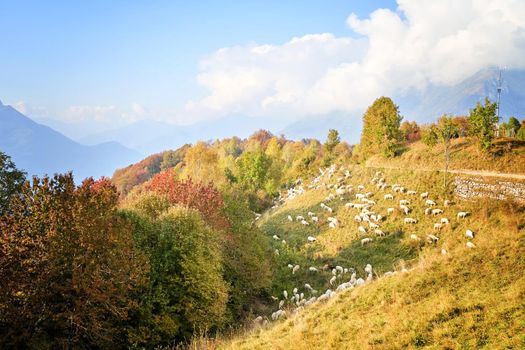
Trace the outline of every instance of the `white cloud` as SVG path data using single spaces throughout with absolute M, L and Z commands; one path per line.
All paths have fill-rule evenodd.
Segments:
M 70 123 L 75 123 L 80 122 L 91 121 L 104 124 L 104 123 L 108 124 L 112 123 L 123 124 L 134 122 L 141 119 L 145 116 L 147 109 L 138 103 L 132 103 L 129 109 L 121 108 L 111 105 L 105 106 L 89 105 L 69 106 L 62 114 L 64 120 Z
M 264 115 L 278 111 L 299 115 L 331 112 L 335 110 L 353 111 L 366 108 L 377 96 L 399 94 L 409 89 L 426 87 L 429 83 L 447 85 L 459 82 L 483 68 L 494 66 L 506 66 L 512 68 L 525 68 L 525 2 L 521 0 L 398 0 L 398 10 L 378 9 L 362 20 L 352 13 L 347 20 L 347 26 L 361 38 L 337 37 L 329 33 L 307 35 L 292 39 L 281 45 L 246 45 L 220 49 L 202 61 L 197 81 L 209 92 L 205 97 L 187 102 L 186 111 L 191 114 L 212 116 L 240 111 L 252 115 Z

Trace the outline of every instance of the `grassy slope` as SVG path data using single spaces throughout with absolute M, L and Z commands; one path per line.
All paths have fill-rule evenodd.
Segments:
M 421 220 L 417 225 L 407 227 L 402 224 L 403 215 L 398 213 L 384 221 L 381 228 L 390 234 L 384 238 L 377 238 L 370 246 L 363 248 L 358 244 L 357 225 L 352 219 L 356 212 L 332 203 L 342 227 L 336 229 L 326 229 L 326 215 L 320 215 L 321 226 L 302 227 L 299 223 L 286 221 L 287 214 L 305 216 L 308 209 L 321 214 L 318 205 L 329 192 L 323 191 L 312 191 L 263 216 L 260 227 L 270 235 L 278 234 L 289 242 L 288 248 L 283 248 L 278 241 L 273 243 L 281 250 L 279 258 L 283 269 L 276 272 L 275 295 L 283 288 L 291 289 L 308 281 L 321 291 L 328 287 L 329 271 L 313 276 L 303 268 L 293 277 L 285 267 L 287 263 L 318 266 L 330 262 L 356 267 L 361 275 L 365 263 L 371 263 L 379 274 L 400 267 L 409 259 L 413 267 L 409 272 L 378 280 L 368 285 L 344 292 L 325 303 L 319 303 L 291 316 L 288 320 L 275 323 L 267 327 L 253 329 L 232 339 L 214 342 L 207 347 L 235 349 L 306 349 L 329 348 L 390 349 L 424 347 L 433 348 L 525 348 L 525 209 L 510 203 L 489 201 L 477 202 L 459 202 L 443 214 L 451 220 L 451 225 L 441 232 L 439 245 L 416 244 L 408 239 L 412 232 L 424 238 L 438 219 L 423 215 L 423 205 L 413 203 L 414 212 L 410 215 Z M 442 202 L 445 197 L 433 183 L 440 183 L 438 174 L 387 170 L 385 175 L 388 183 L 398 182 L 419 192 L 430 189 L 432 198 Z M 354 186 L 361 183 L 374 192 L 378 205 L 373 208 L 383 214 L 388 206 L 397 207 L 398 199 L 408 197 L 397 194 L 394 203 L 381 200 L 384 193 L 376 190 L 369 184 L 373 173 L 370 169 L 354 168 L 351 182 Z M 479 233 L 474 240 L 477 249 L 466 249 L 464 233 L 467 228 Z M 474 214 L 464 220 L 456 220 L 455 213 L 459 210 L 468 210 Z M 319 241 L 313 245 L 305 244 L 307 234 L 317 236 Z M 444 256 L 440 254 L 442 246 L 450 252 Z
M 450 169 L 465 170 L 481 170 L 512 173 L 525 174 L 525 141 L 501 139 L 495 141 L 493 150 L 488 154 L 479 151 L 476 146 L 471 144 L 466 138 L 453 140 L 451 154 Z M 366 163 L 369 165 L 383 167 L 399 167 L 412 169 L 421 168 L 435 170 L 444 168 L 443 146 L 439 145 L 431 149 L 420 141 L 413 144 L 399 157 L 391 159 L 386 159 L 380 156 L 373 157 Z

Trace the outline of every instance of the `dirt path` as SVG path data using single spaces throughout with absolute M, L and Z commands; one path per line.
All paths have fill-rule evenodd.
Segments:
M 525 174 L 505 173 L 496 172 L 492 171 L 472 170 L 463 170 L 449 169 L 449 173 L 486 177 L 493 177 L 510 179 L 525 180 Z M 417 169 L 411 168 L 407 168 L 388 166 L 373 166 L 366 163 L 366 167 L 371 168 L 382 168 L 400 170 L 425 171 L 425 172 L 436 171 L 445 171 L 442 169 L 418 168 Z

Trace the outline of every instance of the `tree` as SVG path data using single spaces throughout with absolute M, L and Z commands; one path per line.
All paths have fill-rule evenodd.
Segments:
M 456 126 L 458 130 L 457 137 L 464 137 L 468 135 L 469 133 L 469 124 L 468 119 L 464 116 L 454 116 L 452 120 L 453 122 Z
M 511 135 L 508 136 L 513 137 L 518 133 L 518 132 L 521 126 L 520 123 L 517 118 L 513 117 L 510 117 L 508 121 L 507 126 L 509 130 Z
M 401 134 L 399 129 L 402 118 L 399 113 L 398 108 L 390 98 L 386 97 L 380 97 L 369 107 L 363 117 L 363 128 L 360 145 L 360 151 L 365 158 L 375 154 L 383 154 L 384 156 L 391 157 L 395 156 L 398 147 Z
M 438 139 L 437 128 L 435 124 L 431 124 L 430 126 L 425 126 L 422 131 L 422 140 L 425 145 L 431 148 L 432 148 L 438 143 Z
M 5 348 L 92 348 L 125 347 L 127 334 L 126 323 L 137 307 L 132 297 L 145 285 L 147 263 L 134 248 L 131 225 L 115 213 L 119 194 L 107 178 L 96 182 L 88 178 L 76 188 L 71 174 L 39 179 L 34 176 L 32 184 L 25 182 L 19 196 L 14 198 L 9 211 L 0 217 L 0 332 L 0 347 Z
M 516 135 L 516 137 L 520 140 L 521 140 L 525 141 L 525 119 L 521 121 L 521 126 Z
M 2 152 L 0 152 L 0 216 L 3 212 L 7 211 L 11 200 L 15 195 L 19 193 L 25 180 L 25 173 L 17 169 L 14 163 L 9 156 Z
M 411 122 L 405 121 L 401 124 L 400 129 L 400 131 L 403 139 L 408 142 L 411 143 L 417 141 L 421 139 L 421 130 L 418 124 L 414 121 Z
M 129 331 L 131 345 L 137 348 L 151 348 L 164 347 L 189 340 L 195 331 L 204 331 L 216 329 L 223 326 L 228 296 L 228 288 L 223 278 L 223 267 L 218 232 L 207 225 L 198 211 L 178 205 L 171 205 L 161 211 L 162 205 L 156 211 L 142 211 L 153 204 L 150 195 L 146 195 L 147 204 L 142 204 L 140 199 L 120 215 L 133 223 L 135 243 L 147 258 L 149 268 L 149 284 L 138 297 L 140 308 L 133 319 L 132 327 Z
M 439 119 L 437 127 L 437 134 L 439 139 L 443 145 L 444 151 L 445 166 L 444 177 L 444 189 L 448 188 L 447 187 L 447 180 L 448 168 L 450 160 L 450 151 L 451 139 L 454 138 L 458 131 L 457 127 L 454 123 L 452 117 L 444 115 Z
M 477 103 L 475 108 L 470 110 L 470 113 L 468 118 L 470 129 L 470 135 L 476 139 L 480 149 L 487 151 L 491 146 L 494 135 L 494 130 L 495 124 L 499 121 L 499 117 L 496 114 L 497 103 L 491 101 L 487 98 L 485 98 L 485 102 L 483 106 L 480 102 Z
M 264 188 L 264 185 L 267 179 L 268 171 L 270 169 L 272 161 L 266 154 L 260 151 L 254 152 L 244 152 L 238 159 L 237 162 L 239 173 L 239 179 L 241 184 L 247 189 L 251 191 L 255 191 Z
M 335 157 L 334 152 L 335 148 L 340 142 L 340 137 L 338 131 L 334 129 L 330 129 L 326 140 L 323 146 L 325 153 L 323 161 L 324 165 L 325 166 L 329 166 L 333 161 Z

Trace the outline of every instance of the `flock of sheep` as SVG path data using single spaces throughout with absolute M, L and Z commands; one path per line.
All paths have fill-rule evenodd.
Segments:
M 344 167 L 331 166 L 327 169 L 320 169 L 320 173 L 307 188 L 311 190 L 328 190 L 330 193 L 320 205 L 320 209 L 328 215 L 325 220 L 320 220 L 320 216 L 310 211 L 305 215 L 287 216 L 287 220 L 305 226 L 312 224 L 319 226 L 326 225 L 330 228 L 337 228 L 340 224 L 340 220 L 333 214 L 334 210 L 330 206 L 330 202 L 338 198 L 342 201 L 353 199 L 344 205 L 347 210 L 356 210 L 354 220 L 358 226 L 358 233 L 361 237 L 360 242 L 363 249 L 374 241 L 375 237 L 383 237 L 389 234 L 382 227 L 382 223 L 397 212 L 404 216 L 403 225 L 414 225 L 420 221 L 413 214 L 413 206 L 425 206 L 424 214 L 429 216 L 436 217 L 436 221 L 426 236 L 426 240 L 429 244 L 438 245 L 440 240 L 439 233 L 444 227 L 450 224 L 450 219 L 442 215 L 455 204 L 449 200 L 444 200 L 442 209 L 437 207 L 437 201 L 430 199 L 428 191 L 418 195 L 417 191 L 407 189 L 399 184 L 387 184 L 381 172 L 377 172 L 370 182 L 370 186 L 374 186 L 376 191 L 389 192 L 382 195 L 377 195 L 371 191 L 366 192 L 366 185 L 360 184 L 356 188 L 344 182 L 352 176 L 349 170 Z M 366 275 L 358 278 L 356 270 L 350 267 L 335 266 L 331 269 L 332 274 L 328 282 L 331 287 L 321 294 L 307 282 L 301 289 L 296 287 L 289 294 L 286 290 L 282 292 L 282 298 L 272 297 L 278 304 L 278 309 L 271 314 L 271 320 L 277 320 L 287 315 L 287 310 L 297 312 L 308 306 L 331 298 L 339 292 L 351 288 L 360 286 L 374 279 L 373 269 L 371 265 L 367 264 L 364 270 Z M 284 197 L 279 198 L 274 208 L 307 192 L 299 179 Z M 389 203 L 386 213 L 379 213 L 373 210 L 378 201 L 370 198 L 382 197 L 383 202 Z M 473 242 L 475 235 L 474 231 L 469 229 L 464 233 L 467 239 L 466 246 L 471 249 L 476 247 Z M 311 265 L 308 269 L 309 273 L 317 273 L 321 270 L 331 270 L 328 266 L 320 268 Z M 293 276 L 301 267 L 295 264 L 287 264 Z M 455 214 L 458 220 L 466 218 L 471 213 L 460 211 Z M 266 324 L 269 320 L 259 315 L 253 322 L 260 324 Z M 309 235 L 305 238 L 309 244 L 315 244 L 317 238 Z M 286 246 L 286 241 L 281 239 L 278 235 L 273 235 L 273 239 Z M 410 240 L 415 241 L 423 240 L 416 234 L 410 234 Z M 397 271 L 388 271 L 383 276 L 395 275 Z M 441 247 L 441 254 L 447 254 L 445 247 Z M 400 197 L 397 207 L 394 203 L 396 197 Z M 275 254 L 279 256 L 279 250 L 275 248 Z M 258 213 L 255 220 L 260 219 Z M 406 268 L 401 271 L 406 273 Z

